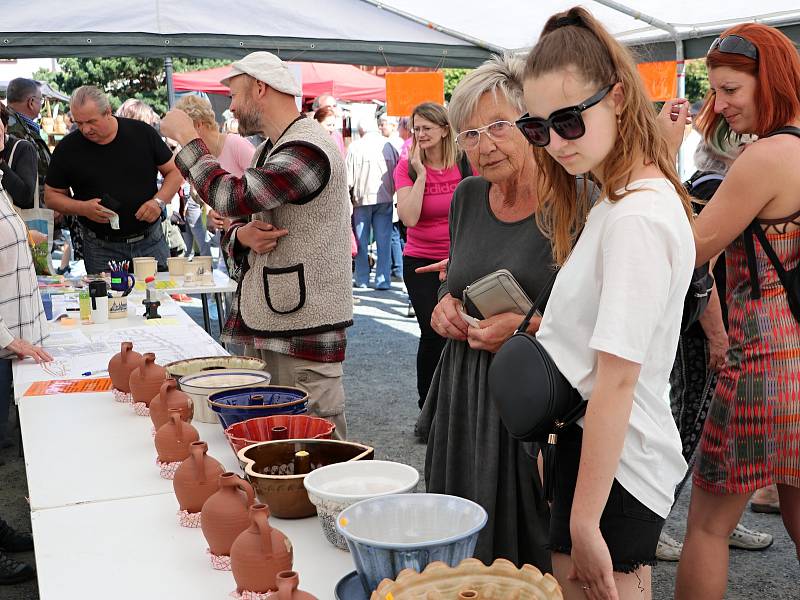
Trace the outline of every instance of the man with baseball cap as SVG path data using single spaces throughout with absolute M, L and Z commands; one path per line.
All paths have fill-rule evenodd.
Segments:
M 346 438 L 342 368 L 346 345 L 345 328 L 352 325 L 352 312 L 349 199 L 344 161 L 327 132 L 315 121 L 298 112 L 294 98 L 303 92 L 283 62 L 270 52 L 255 52 L 234 63 L 222 83 L 229 86 L 232 100 L 231 108 L 244 132 L 262 132 L 269 139 L 256 150 L 252 165 L 239 179 L 224 171 L 197 135 L 188 115 L 172 109 L 161 122 L 161 132 L 183 144 L 175 163 L 206 203 L 224 217 L 238 218 L 223 239 L 238 271 L 240 284 L 235 303 L 222 334 L 223 341 L 246 345 L 246 353 L 265 359 L 274 384 L 300 387 L 309 393 L 309 412 L 334 422 L 338 438 Z M 250 216 L 248 224 L 240 218 Z

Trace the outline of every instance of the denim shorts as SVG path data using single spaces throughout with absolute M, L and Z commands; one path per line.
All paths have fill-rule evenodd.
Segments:
M 615 478 L 608 499 L 600 520 L 600 530 L 610 552 L 614 571 L 622 573 L 630 573 L 644 565 L 656 565 L 656 548 L 665 520 L 643 504 L 621 486 Z M 569 522 L 577 479 L 582 442 L 582 427 L 574 425 L 558 436 L 554 494 L 551 509 L 549 545 L 551 551 L 570 555 L 572 547 Z

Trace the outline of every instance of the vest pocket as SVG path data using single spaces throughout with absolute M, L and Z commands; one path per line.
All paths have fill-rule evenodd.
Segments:
M 277 314 L 288 314 L 298 311 L 304 306 L 306 299 L 306 288 L 304 274 L 304 265 L 301 263 L 295 266 L 276 268 L 262 267 L 262 271 L 265 299 L 270 310 Z

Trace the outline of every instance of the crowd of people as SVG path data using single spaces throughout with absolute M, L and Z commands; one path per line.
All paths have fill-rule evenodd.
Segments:
M 800 291 L 791 275 L 800 260 L 800 57 L 785 34 L 762 24 L 737 25 L 716 39 L 707 53 L 710 93 L 693 118 L 685 99 L 670 99 L 658 113 L 648 97 L 631 55 L 587 10 L 577 7 L 551 16 L 527 57 L 494 57 L 459 82 L 447 107 L 427 101 L 404 119 L 360 120 L 358 139 L 346 146 L 339 130 L 335 97 L 319 97 L 308 117 L 294 103 L 303 92 L 283 62 L 268 52 L 255 52 L 234 63 L 226 79 L 240 136 L 220 130 L 208 101 L 186 95 L 161 120 L 134 100 L 114 115 L 104 93 L 90 85 L 75 90 L 69 104 L 76 129 L 50 153 L 35 130 L 41 92 L 26 80 L 12 87 L 2 116 L 0 226 L 13 243 L 0 249 L 0 277 L 16 277 L 16 286 L 0 285 L 0 417 L 7 414 L 11 356 L 49 359 L 41 344 L 46 331 L 25 229 L 12 207 L 27 208 L 38 193 L 74 232 L 89 273 L 106 270 L 108 261 L 148 255 L 163 269 L 173 247 L 162 214 L 180 189 L 184 249 L 207 253 L 209 229 L 221 232 L 220 246 L 240 290 L 220 338 L 266 361 L 274 383 L 307 389 L 310 412 L 336 423 L 336 436 L 347 437 L 343 367 L 355 288 L 388 289 L 402 279 L 420 329 L 415 378 L 420 411 L 415 433 L 426 442 L 425 489 L 475 500 L 488 511 L 488 521 L 478 538 L 475 556 L 488 564 L 499 557 L 554 573 L 568 599 L 649 598 L 655 560 L 679 560 L 676 598 L 723 598 L 727 584 L 728 547 L 766 548 L 773 538 L 738 523 L 752 495 L 754 509 L 779 512 L 796 549 L 800 548 Z M 542 470 L 544 440 L 514 438 L 492 396 L 489 374 L 495 356 L 523 321 L 519 310 L 491 311 L 468 294 L 471 285 L 503 270 L 529 299 L 550 297 L 527 327 L 585 406 L 585 414 L 558 434 L 552 470 Z M 33 570 L 3 554 L 29 541 L 0 521 L 0 578 L 7 583 L 31 576 Z M 661 531 L 689 474 L 694 480 L 684 545 Z M 704 264 L 715 274 L 707 305 L 696 322 L 684 322 L 688 287 Z M 682 183 L 675 162 L 689 122 L 701 136 L 695 155 L 698 171 Z M 257 148 L 241 136 L 264 136 Z

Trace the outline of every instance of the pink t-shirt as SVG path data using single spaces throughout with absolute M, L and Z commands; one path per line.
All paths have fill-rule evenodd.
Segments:
M 237 177 L 241 177 L 245 169 L 249 168 L 256 148 L 246 139 L 237 134 L 227 134 L 222 150 L 218 158 L 218 162 L 223 169 L 229 173 Z
M 420 217 L 416 225 L 407 229 L 407 240 L 404 250 L 404 255 L 435 260 L 447 259 L 449 252 L 449 237 L 448 216 L 453 193 L 462 179 L 458 166 L 455 165 L 443 171 L 426 168 L 427 173 Z M 414 183 L 408 173 L 409 162 L 407 158 L 401 158 L 394 172 L 395 188 L 412 187 Z

